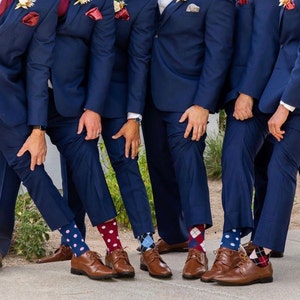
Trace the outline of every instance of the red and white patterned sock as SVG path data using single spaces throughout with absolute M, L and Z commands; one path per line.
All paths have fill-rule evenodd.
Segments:
M 205 253 L 206 252 L 205 247 L 205 229 L 204 225 L 196 225 L 198 226 L 191 227 L 189 231 L 189 236 L 188 247 L 191 248 L 196 249 L 200 251 Z
M 104 241 L 107 247 L 109 253 L 112 252 L 117 249 L 122 249 L 122 247 L 118 232 L 118 226 L 115 218 L 113 220 L 97 225 L 97 228 L 103 238 Z
M 250 256 L 250 258 L 257 266 L 262 267 L 266 267 L 269 263 L 269 259 L 270 253 L 268 254 L 265 253 L 264 248 L 260 247 L 256 247 L 253 251 Z

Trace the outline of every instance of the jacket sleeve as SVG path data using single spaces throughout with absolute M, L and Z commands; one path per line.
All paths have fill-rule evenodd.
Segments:
M 88 85 L 86 100 L 84 107 L 91 110 L 102 114 L 107 96 L 111 77 L 114 60 L 115 25 L 114 16 L 113 1 L 105 0 L 103 6 L 99 8 L 103 18 L 97 21 L 93 33 L 91 41 L 89 62 Z
M 297 53 L 297 58 L 296 60 L 293 68 L 287 85 L 283 93 L 281 100 L 283 101 L 287 104 L 297 108 L 300 108 L 300 97 L 299 99 L 300 91 L 300 41 L 299 43 Z
M 28 125 L 40 125 L 47 126 L 48 97 L 48 80 L 50 77 L 50 68 L 53 62 L 53 53 L 57 20 L 58 0 L 47 1 L 41 9 L 36 9 L 41 18 L 36 28 L 29 47 L 26 62 L 26 92 L 28 104 Z
M 255 3 L 252 27 L 253 26 L 251 46 L 250 53 L 245 72 L 241 81 L 239 92 L 249 95 L 256 99 L 260 98 L 270 76 L 276 59 L 279 47 L 278 37 L 279 35 L 279 13 L 280 9 L 277 0 L 255 0 L 254 3 Z M 243 31 L 243 28 L 239 29 Z
M 211 112 L 215 112 L 220 92 L 223 86 L 231 59 L 233 48 L 233 35 L 234 29 L 235 7 L 233 1 L 229 0 L 219 0 L 217 1 L 211 1 L 210 7 L 208 9 L 205 22 L 205 59 L 195 98 L 193 104 L 201 106 L 207 109 Z
M 155 30 L 157 0 L 149 0 L 139 13 L 134 22 L 130 37 L 128 52 L 129 59 L 128 68 L 128 99 L 127 112 L 132 112 L 142 114 L 144 106 L 145 100 L 147 80 L 152 46 L 152 43 Z

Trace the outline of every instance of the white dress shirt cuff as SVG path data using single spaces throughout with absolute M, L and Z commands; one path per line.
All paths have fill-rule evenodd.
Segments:
M 142 115 L 137 113 L 128 112 L 127 115 L 127 119 L 137 119 L 142 120 Z
M 291 112 L 293 112 L 295 109 L 296 108 L 292 106 L 287 104 L 283 101 L 281 99 L 280 104 L 282 105 Z

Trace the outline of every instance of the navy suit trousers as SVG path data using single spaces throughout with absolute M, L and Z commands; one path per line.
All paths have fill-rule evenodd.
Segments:
M 271 158 L 268 169 L 268 186 L 263 207 L 253 241 L 256 245 L 278 251 L 283 252 L 284 250 L 286 238 L 290 221 L 290 218 L 295 196 L 297 176 L 300 165 L 300 132 L 299 128 L 300 116 L 300 110 L 296 109 L 289 117 L 283 128 L 285 131 L 284 138 L 279 142 L 275 142 Z
M 206 224 L 206 228 L 210 227 L 212 223 L 209 199 L 209 193 L 205 166 L 203 160 L 203 154 L 205 147 L 205 135 L 198 142 L 190 140 L 190 137 L 185 139 L 184 134 L 187 123 L 178 123 L 182 113 L 165 112 L 159 111 L 152 107 L 155 112 L 155 119 L 152 117 L 154 127 L 147 137 L 148 142 L 151 141 L 153 147 L 159 147 L 160 151 L 156 151 L 157 157 L 164 157 L 169 153 L 171 158 L 175 175 L 175 179 L 177 183 L 174 187 L 178 187 L 181 208 L 176 202 L 178 199 L 173 199 L 167 204 L 161 205 L 155 198 L 156 204 L 156 208 L 166 208 L 166 211 L 157 211 L 157 214 L 163 214 L 166 218 L 173 206 L 178 205 L 175 209 L 178 213 L 182 210 L 184 217 L 186 230 L 195 225 Z M 159 202 L 168 201 L 170 196 L 166 199 L 159 198 Z M 173 223 L 168 223 L 167 226 L 174 230 Z M 161 144 L 161 137 L 165 137 L 165 141 Z M 164 185 L 163 181 L 157 184 Z M 160 128 L 156 127 L 160 124 Z M 147 147 L 149 150 L 149 143 Z
M 116 211 L 106 183 L 103 171 L 100 163 L 98 145 L 98 139 L 85 141 L 86 132 L 84 130 L 81 134 L 77 134 L 79 118 L 75 117 L 62 117 L 56 110 L 53 99 L 51 99 L 49 105 L 48 125 L 47 132 L 53 144 L 57 146 L 58 150 L 66 161 L 68 173 L 71 177 L 67 179 L 72 181 L 72 185 L 79 197 L 84 208 L 88 215 L 93 226 L 97 225 L 116 217 Z M 69 203 L 72 203 L 72 199 L 69 199 Z M 78 203 L 74 206 L 79 207 Z M 71 191 L 69 197 L 73 192 Z M 74 208 L 73 204 L 70 205 Z
M 23 124 L 13 127 L 8 127 L 0 121 L 0 141 L 1 139 L 0 151 L 2 156 L 0 160 L 2 173 L 1 194 L 0 200 L 1 204 L 1 218 L 0 225 L 1 235 L 4 235 L 3 242 L 1 237 L 0 251 L 3 255 L 7 254 L 9 241 L 10 240 L 14 221 L 13 217 L 16 199 L 20 182 L 22 181 L 43 217 L 51 229 L 54 230 L 70 223 L 73 218 L 73 214 L 69 207 L 65 205 L 60 194 L 54 185 L 52 181 L 45 171 L 43 165 L 35 167 L 34 171 L 30 171 L 30 155 L 27 151 L 22 157 L 17 157 L 17 153 L 31 132 L 27 125 Z M 8 165 L 11 170 L 8 170 Z
M 171 156 L 168 145 L 166 132 L 160 129 L 164 127 L 163 120 L 158 118 L 159 111 L 154 108 L 153 104 L 150 102 L 146 104 L 146 108 L 143 117 L 143 132 L 149 173 L 151 182 L 155 208 L 158 233 L 163 240 L 170 244 L 180 243 L 188 240 L 188 232 L 184 221 L 178 186 Z
M 224 212 L 224 233 L 233 229 L 241 229 L 243 237 L 251 232 L 253 227 L 252 204 L 253 189 L 254 183 L 254 160 L 268 134 L 267 121 L 268 117 L 257 110 L 257 104 L 253 108 L 254 116 L 244 121 L 236 120 L 233 116 L 234 103 L 230 103 L 226 109 L 227 117 L 227 121 L 222 153 L 222 201 Z

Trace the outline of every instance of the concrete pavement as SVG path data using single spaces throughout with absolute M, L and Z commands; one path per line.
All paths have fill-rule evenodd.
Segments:
M 134 248 L 127 249 L 132 264 L 136 270 L 136 275 L 134 279 L 116 279 L 105 281 L 97 281 L 91 280 L 84 276 L 70 275 L 70 262 L 63 262 L 37 265 L 33 264 L 22 266 L 5 266 L 5 259 L 0 270 L 0 300 L 50 300 L 54 299 L 65 300 L 73 299 L 78 300 L 108 299 L 115 300 L 137 300 L 160 299 L 164 300 L 175 299 L 187 300 L 192 299 L 207 300 L 236 299 L 274 300 L 281 299 L 290 300 L 299 299 L 300 293 L 300 230 L 289 231 L 284 259 L 273 258 L 272 262 L 274 270 L 274 283 L 258 284 L 240 287 L 226 287 L 211 283 L 203 283 L 199 280 L 183 280 L 181 274 L 187 253 L 173 253 L 162 255 L 173 271 L 173 277 L 168 280 L 160 280 L 151 278 L 147 272 L 139 270 L 139 255 Z M 214 259 L 213 250 L 218 248 L 219 240 L 214 239 L 206 241 L 206 246 L 208 253 L 210 267 Z

